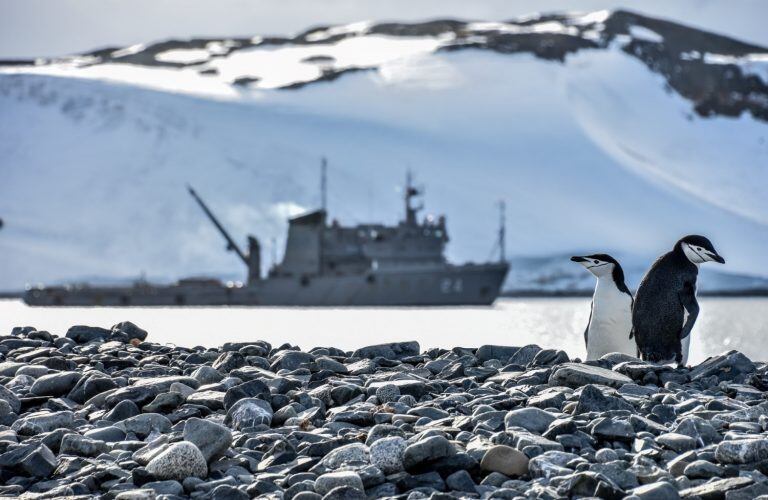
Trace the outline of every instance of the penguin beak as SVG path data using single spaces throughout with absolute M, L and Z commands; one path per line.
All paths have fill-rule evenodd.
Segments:
M 579 256 L 573 256 L 569 259 L 573 262 L 579 262 L 577 263 L 585 262 L 588 260 L 583 257 Z
M 709 256 L 712 260 L 721 264 L 724 264 L 725 262 L 724 258 L 722 257 L 718 254 L 714 252 L 707 252 L 708 258 Z

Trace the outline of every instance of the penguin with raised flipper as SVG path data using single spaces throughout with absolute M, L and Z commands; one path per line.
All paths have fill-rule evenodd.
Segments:
M 652 266 L 642 280 L 636 294 L 632 317 L 633 333 L 643 360 L 658 363 L 676 363 L 679 367 L 687 364 L 691 333 L 699 312 L 699 307 L 696 297 L 698 266 L 706 261 L 725 263 L 724 259 L 718 254 L 710 240 L 705 237 L 697 235 L 689 235 L 679 240 L 671 251 L 661 256 Z
M 587 351 L 587 360 L 596 360 L 608 353 L 618 352 L 634 356 L 638 354 L 635 342 L 631 338 L 631 324 L 633 298 L 625 283 L 624 272 L 618 261 L 609 255 L 605 254 L 595 254 L 591 255 L 571 257 L 571 260 L 582 265 L 597 278 L 592 300 L 590 318 L 584 334 Z

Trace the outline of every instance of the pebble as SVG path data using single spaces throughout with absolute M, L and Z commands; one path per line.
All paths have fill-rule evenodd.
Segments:
M 206 461 L 201 451 L 192 443 L 186 441 L 182 441 L 171 445 L 162 452 L 150 460 L 145 469 L 155 477 L 162 480 L 173 479 L 181 481 L 190 476 L 202 478 L 206 477 L 208 473 L 208 469 Z
M 360 477 L 357 473 L 350 471 L 341 471 L 339 472 L 333 472 L 324 474 L 318 477 L 315 481 L 315 492 L 321 495 L 325 495 L 335 488 L 343 486 L 347 486 L 362 492 L 364 489 L 363 483 Z
M 529 459 L 525 454 L 512 447 L 504 445 L 491 446 L 484 454 L 480 466 L 483 470 L 491 472 L 497 472 L 509 477 L 516 477 L 525 475 L 528 471 L 528 465 Z
M 370 447 L 370 460 L 372 464 L 380 469 L 385 474 L 389 474 L 402 471 L 404 468 L 404 455 L 407 445 L 404 438 L 397 436 L 391 436 L 389 437 L 384 437 L 375 441 Z

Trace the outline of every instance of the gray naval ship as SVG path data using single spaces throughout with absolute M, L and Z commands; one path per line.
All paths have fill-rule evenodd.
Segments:
M 329 225 L 325 204 L 325 177 L 323 168 L 322 208 L 290 219 L 286 245 L 282 261 L 273 265 L 266 276 L 261 276 L 261 248 L 257 238 L 248 235 L 248 253 L 243 251 L 192 187 L 188 187 L 189 192 L 227 242 L 227 249 L 235 253 L 247 268 L 246 284 L 225 284 L 216 279 L 198 278 L 183 279 L 173 285 L 160 285 L 139 281 L 130 286 L 113 287 L 80 285 L 29 288 L 24 295 L 25 303 L 35 306 L 396 306 L 489 305 L 496 299 L 510 267 L 504 257 L 504 234 L 503 213 L 498 237 L 499 261 L 479 264 L 450 264 L 445 258 L 444 249 L 449 240 L 444 217 L 417 219 L 422 206 L 414 206 L 414 198 L 422 194 L 422 190 L 412 186 L 410 173 L 404 190 L 405 218 L 395 226 L 367 224 L 346 227 L 333 220 Z

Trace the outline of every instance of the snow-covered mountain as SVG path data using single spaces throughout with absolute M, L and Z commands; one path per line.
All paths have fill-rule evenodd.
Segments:
M 595 278 L 581 266 L 570 261 L 570 254 L 530 257 L 520 256 L 512 259 L 512 265 L 507 288 L 507 292 L 520 293 L 585 293 L 592 292 L 595 286 Z M 758 276 L 719 271 L 715 268 L 705 266 L 701 268 L 698 291 L 702 293 L 743 292 L 748 293 L 768 290 L 768 278 Z M 632 291 L 636 290 L 650 263 L 643 257 L 622 252 L 613 252 L 613 256 L 621 263 L 624 271 L 626 284 Z
M 427 209 L 447 215 L 451 238 L 448 256 L 457 261 L 486 259 L 494 241 L 496 199 L 506 199 L 510 216 L 508 253 L 552 261 L 567 253 L 610 251 L 627 254 L 642 269 L 684 233 L 706 233 L 728 261 L 723 272 L 768 275 L 768 49 L 627 11 L 537 16 L 503 22 L 440 20 L 415 24 L 362 22 L 349 25 L 316 27 L 292 37 L 169 40 L 140 46 L 107 48 L 75 56 L 0 63 L 0 219 L 0 290 L 42 281 L 76 280 L 88 276 L 129 277 L 140 273 L 166 280 L 192 274 L 240 275 L 242 270 L 185 192 L 185 183 L 192 183 L 238 238 L 250 232 L 281 247 L 286 217 L 318 205 L 318 163 L 323 154 L 330 159 L 330 211 L 343 222 L 396 221 L 401 211 L 398 188 L 409 166 L 427 186 Z M 528 283 L 544 283 L 551 266 L 530 267 L 525 259 L 507 286 L 526 289 Z

